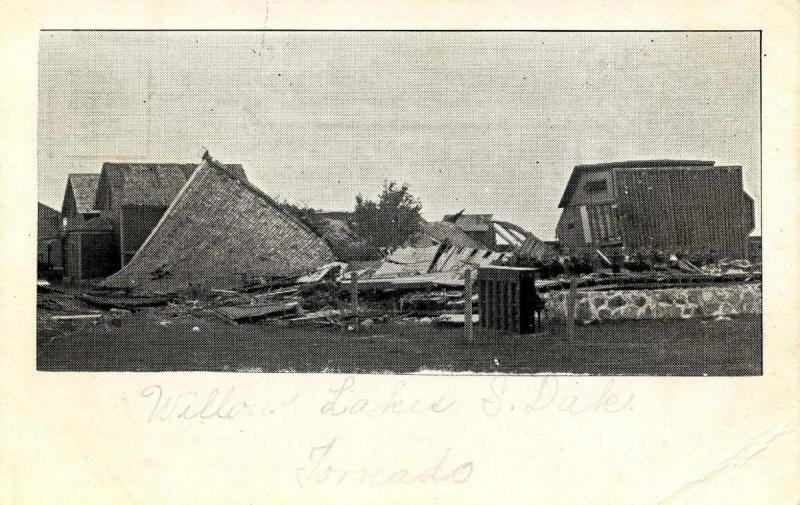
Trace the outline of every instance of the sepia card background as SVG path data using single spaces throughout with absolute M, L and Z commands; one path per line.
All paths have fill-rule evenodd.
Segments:
M 796 2 L 435 2 L 404 2 L 384 7 L 378 2 L 110 2 L 7 2 L 0 6 L 3 78 L 0 90 L 0 197 L 1 220 L 0 277 L 0 504 L 88 503 L 195 504 L 348 503 L 749 504 L 796 504 L 800 502 L 800 334 L 798 330 L 798 102 L 800 5 Z M 210 28 L 621 29 L 761 29 L 762 33 L 763 127 L 764 375 L 738 378 L 404 376 L 382 375 L 163 373 L 47 373 L 35 371 L 35 232 L 38 44 L 42 28 Z M 158 394 L 193 405 L 184 415 L 153 412 Z

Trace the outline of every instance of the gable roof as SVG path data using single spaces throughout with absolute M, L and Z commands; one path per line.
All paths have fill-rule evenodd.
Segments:
M 330 247 L 307 226 L 252 184 L 240 178 L 240 173 L 212 160 L 205 160 L 196 169 L 129 263 L 102 283 L 107 286 L 134 286 L 149 289 L 182 288 L 190 282 L 195 284 L 236 285 L 243 275 L 271 277 L 290 277 L 307 273 L 335 260 Z
M 65 200 L 71 192 L 75 202 L 76 211 L 79 213 L 86 213 L 95 211 L 95 201 L 101 173 L 70 173 L 67 179 L 67 187 L 65 193 Z
M 618 168 L 657 168 L 680 167 L 706 167 L 714 165 L 715 161 L 693 160 L 678 160 L 664 159 L 662 160 L 630 160 L 626 161 L 576 165 L 574 168 L 568 181 L 563 195 L 558 206 L 560 208 L 566 207 L 569 203 L 576 189 L 581 176 L 587 173 L 608 171 Z
M 114 207 L 125 205 L 137 205 L 168 206 L 191 176 L 197 166 L 196 164 L 162 163 L 127 163 L 105 162 L 101 174 L 105 191 L 110 191 Z M 242 165 L 238 164 L 226 165 L 229 170 L 242 180 L 247 180 Z M 96 203 L 100 208 L 100 201 Z

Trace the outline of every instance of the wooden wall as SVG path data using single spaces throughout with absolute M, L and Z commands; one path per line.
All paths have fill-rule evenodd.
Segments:
M 698 168 L 664 167 L 656 169 L 614 169 L 614 177 L 618 206 L 618 219 L 624 243 L 628 250 L 651 247 L 667 252 L 681 252 L 704 255 L 712 253 L 719 257 L 745 258 L 747 253 L 746 240 L 750 230 L 746 229 L 745 198 L 742 186 L 741 167 L 710 167 Z
M 155 227 L 167 208 L 163 206 L 140 206 L 126 205 L 121 208 L 120 217 L 119 242 L 121 249 L 122 264 L 124 265 L 133 256 Z

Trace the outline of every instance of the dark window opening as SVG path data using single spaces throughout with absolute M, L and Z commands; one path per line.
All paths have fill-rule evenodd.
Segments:
M 597 180 L 595 181 L 589 181 L 584 184 L 584 191 L 588 193 L 605 192 L 607 189 L 607 184 L 606 180 Z

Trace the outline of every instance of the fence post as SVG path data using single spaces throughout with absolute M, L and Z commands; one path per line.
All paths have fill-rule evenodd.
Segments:
M 468 343 L 473 342 L 473 323 L 472 318 L 473 314 L 472 295 L 472 274 L 471 269 L 465 269 L 465 279 L 464 292 L 465 304 L 464 308 L 465 324 L 464 328 L 465 330 L 465 338 Z
M 573 348 L 575 341 L 575 317 L 577 298 L 577 291 L 578 277 L 572 277 L 566 299 L 567 335 L 568 340 L 567 345 L 568 360 L 572 363 Z
M 355 317 L 355 324 L 357 328 L 359 322 L 358 313 L 359 309 L 358 290 L 358 273 L 354 271 L 351 275 L 351 308 L 353 313 Z

